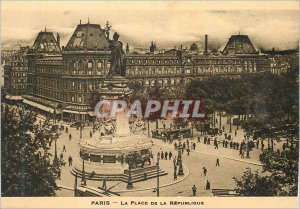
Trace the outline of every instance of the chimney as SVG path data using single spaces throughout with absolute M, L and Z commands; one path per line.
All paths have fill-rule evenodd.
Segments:
M 205 38 L 205 46 L 204 55 L 208 55 L 208 36 L 206 33 Z
M 60 48 L 60 36 L 58 32 L 57 34 L 57 43 Z

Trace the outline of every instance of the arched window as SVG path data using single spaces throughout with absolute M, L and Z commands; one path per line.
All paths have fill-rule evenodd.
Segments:
M 78 63 L 79 74 L 83 74 L 84 72 L 84 65 L 83 61 L 80 60 Z

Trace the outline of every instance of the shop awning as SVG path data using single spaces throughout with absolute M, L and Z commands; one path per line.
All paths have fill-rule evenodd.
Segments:
M 11 100 L 17 101 L 18 100 L 23 100 L 22 96 L 13 96 L 9 94 L 5 96 L 6 99 Z
M 95 116 L 95 112 L 93 111 L 89 111 L 88 114 L 92 117 L 94 117 Z
M 54 109 L 43 105 L 41 104 L 36 103 L 26 99 L 23 100 L 24 103 L 29 105 L 33 107 L 35 107 L 39 109 L 43 110 L 47 112 L 54 113 Z
M 63 110 L 63 112 L 70 113 L 78 114 L 85 115 L 89 113 L 85 112 L 82 112 L 70 110 L 65 110 L 67 109 Z

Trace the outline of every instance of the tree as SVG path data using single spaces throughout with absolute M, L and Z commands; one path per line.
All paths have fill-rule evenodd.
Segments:
M 3 110 L 2 108 L 1 115 L 2 124 L 1 129 L 2 136 L 1 145 L 2 149 L 1 153 L 2 163 L 2 183 L 2 196 L 54 196 L 55 192 L 58 188 L 55 181 L 58 177 L 58 173 L 61 172 L 61 165 L 65 164 L 60 159 L 55 167 L 51 162 L 52 156 L 49 151 L 51 143 L 58 138 L 58 134 L 54 132 L 50 129 L 49 121 L 45 121 L 42 125 L 36 123 L 36 114 L 32 112 L 23 109 L 8 107 L 7 104 Z
M 255 138 L 258 138 L 271 140 L 271 148 L 264 150 L 260 156 L 260 160 L 263 165 L 263 171 L 262 175 L 252 173 L 248 169 L 240 179 L 236 179 L 238 194 L 244 196 L 254 196 L 258 195 L 263 196 L 297 196 L 298 188 L 299 144 L 299 115 L 298 92 L 298 70 L 291 69 L 287 74 L 282 76 L 272 75 L 268 73 L 261 75 L 261 84 L 257 84 L 258 88 L 253 94 L 255 105 L 252 118 L 245 123 L 245 129 L 254 134 Z M 273 139 L 286 138 L 286 148 L 281 151 L 274 152 L 273 147 Z
M 277 182 L 272 180 L 270 177 L 266 176 L 260 176 L 258 172 L 257 171 L 253 173 L 251 169 L 247 168 L 240 180 L 236 178 L 235 179 L 237 186 L 236 191 L 239 196 L 274 196 L 278 195 L 278 191 L 280 190 L 280 186 Z

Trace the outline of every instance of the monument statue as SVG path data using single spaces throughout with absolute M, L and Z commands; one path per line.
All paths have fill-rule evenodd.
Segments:
M 125 76 L 125 67 L 126 59 L 125 54 L 123 50 L 123 43 L 118 40 L 119 39 L 119 35 L 116 31 L 113 36 L 113 40 L 110 41 L 111 56 L 111 65 L 108 73 L 108 77 L 111 77 L 115 75 L 124 76 Z

